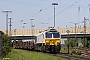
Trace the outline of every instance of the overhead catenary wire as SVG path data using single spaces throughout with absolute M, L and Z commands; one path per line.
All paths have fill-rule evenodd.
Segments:
M 56 16 L 68 9 L 73 6 L 80 1 L 82 0 L 80 0 L 78 1 L 66 8 L 55 15 Z M 17 1 L 15 2 L 11 0 L 9 2 L 15 3 L 28 5 L 28 4 L 26 1 L 25 3 L 23 2 L 19 2 Z M 33 15 L 31 16 L 33 17 L 45 9 L 40 9 L 40 11 Z M 46 19 L 48 20 L 43 21 L 45 22 L 53 18 L 55 16 L 51 16 L 53 17 Z M 30 5 L 31 5 L 33 4 L 29 4 Z M 39 6 L 40 6 L 40 4 L 38 5 Z M 47 9 L 49 8 L 44 8 Z M 39 24 L 42 22 L 38 23 Z M 40 0 L 42 1 L 44 0 Z M 6 0 L 4 0 L 4 1 L 5 1 Z M 61 0 L 59 0 L 59 1 L 60 1 Z M 35 5 L 35 4 L 34 3 L 34 5 Z M 51 6 L 50 5 L 50 7 L 51 7 Z M 36 25 L 37 25 L 37 24 L 36 23 Z M 36 6 L 37 6 L 37 5 L 36 5 Z
M 35 16 L 44 10 L 46 10 L 51 7 L 53 6 L 50 6 L 46 8 L 42 8 L 42 4 L 41 6 L 41 9 L 36 13 L 33 15 L 31 16 L 34 17 Z M 40 1 L 42 2 L 43 0 Z
M 68 9 L 73 6 L 80 1 L 82 0 L 80 0 L 76 2 L 65 9 L 55 15 L 56 16 Z
M 78 21 L 80 24 L 80 11 L 81 7 L 79 5 L 77 8 L 77 13 L 74 17 L 73 21 Z
M 75 5 L 77 3 L 81 1 L 82 0 L 78 0 L 78 1 L 74 3 L 68 7 L 61 11 L 55 15 L 56 16 L 68 9 Z M 54 16 L 50 18 L 44 21 L 45 22 L 53 18 Z M 37 25 L 41 23 L 41 22 L 37 24 L 35 25 Z M 42 23 L 43 23 L 43 22 L 42 21 Z
M 50 6 L 46 8 L 42 8 L 36 13 L 31 16 L 32 17 L 36 16 L 36 15 L 45 10 L 46 10 L 52 6 Z
M 41 8 L 38 12 L 31 16 L 33 17 L 42 11 L 42 10 Z

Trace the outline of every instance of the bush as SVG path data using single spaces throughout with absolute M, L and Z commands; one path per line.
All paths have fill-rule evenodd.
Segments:
M 79 51 L 78 50 L 77 55 L 81 55 L 81 52 Z
M 11 43 L 10 39 L 7 35 L 3 34 L 2 37 L 2 41 L 3 39 L 2 43 L 3 47 L 2 48 L 2 54 L 3 52 L 2 57 L 5 57 L 10 51 L 11 53 Z
M 71 53 L 72 56 L 73 54 L 76 55 L 81 55 L 81 53 L 82 52 L 78 51 L 73 50 Z

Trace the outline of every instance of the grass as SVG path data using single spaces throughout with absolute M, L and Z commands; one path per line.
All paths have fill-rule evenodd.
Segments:
M 16 49 L 12 49 L 12 53 L 11 51 L 6 57 L 7 58 L 9 58 L 9 60 L 65 60 L 59 57 L 51 56 L 43 53 L 31 51 L 24 50 Z M 4 59 L 3 58 L 3 60 L 4 60 Z

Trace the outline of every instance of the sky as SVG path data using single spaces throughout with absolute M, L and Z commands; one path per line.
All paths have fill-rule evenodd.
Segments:
M 47 28 L 53 26 L 54 26 L 54 6 L 51 4 L 55 2 L 55 3 L 59 3 L 57 4 L 59 5 L 55 6 L 55 16 L 56 14 L 55 19 L 56 17 L 55 22 L 56 20 L 55 25 L 55 27 L 66 28 L 66 26 L 69 27 L 74 27 L 75 25 L 73 23 L 78 23 L 80 23 L 76 25 L 78 26 L 84 27 L 83 26 L 84 24 L 80 22 L 84 21 L 84 16 L 86 19 L 90 19 L 90 12 L 89 7 L 90 9 L 89 3 L 90 5 L 90 0 L 0 0 L 0 30 L 5 30 L 6 28 L 6 14 L 1 12 L 4 11 L 12 11 L 12 13 L 8 13 L 9 17 L 7 18 L 13 18 L 12 21 L 12 30 L 15 29 L 23 29 L 23 26 L 25 26 L 24 30 L 25 29 L 31 29 L 31 20 L 29 19 L 35 19 L 32 22 L 34 23 L 32 24 L 36 26 L 33 28 Z M 87 21 L 87 26 L 89 26 L 89 21 Z M 8 20 L 8 25 L 10 24 L 9 21 L 11 20 Z M 23 20 L 23 22 L 20 21 Z M 74 22 L 72 23 L 71 23 L 69 22 Z M 25 23 L 27 24 L 22 24 Z M 44 24 L 41 24 L 42 23 Z

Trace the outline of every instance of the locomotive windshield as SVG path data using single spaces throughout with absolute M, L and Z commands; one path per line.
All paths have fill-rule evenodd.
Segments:
M 58 33 L 53 33 L 53 38 L 60 38 L 60 34 Z
M 46 34 L 46 38 L 60 38 L 60 35 L 57 31 L 57 33 L 53 33 L 47 32 Z
M 52 38 L 52 33 L 48 33 L 47 31 L 46 36 L 46 38 Z

